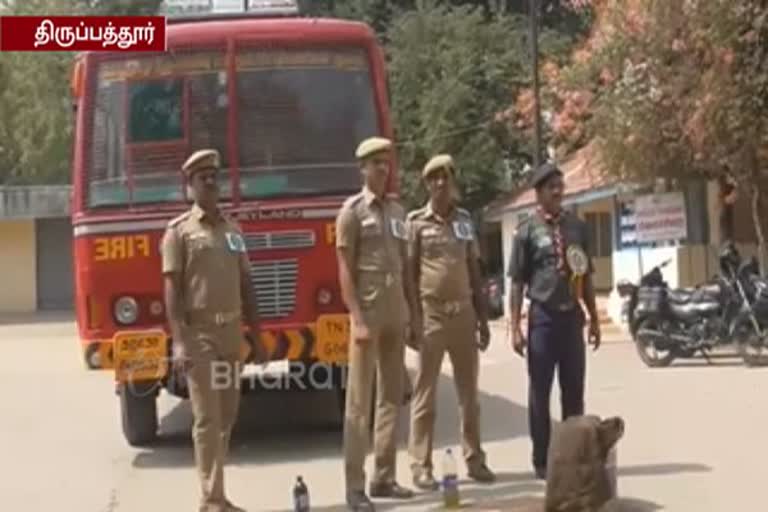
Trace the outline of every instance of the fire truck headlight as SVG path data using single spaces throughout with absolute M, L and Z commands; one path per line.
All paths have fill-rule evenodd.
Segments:
M 331 302 L 333 297 L 332 293 L 329 289 L 325 288 L 320 288 L 317 293 L 316 298 L 318 304 L 324 306 L 328 306 Z
M 137 320 L 138 316 L 138 303 L 132 297 L 124 296 L 117 300 L 114 307 L 114 315 L 117 322 L 124 325 L 131 324 Z

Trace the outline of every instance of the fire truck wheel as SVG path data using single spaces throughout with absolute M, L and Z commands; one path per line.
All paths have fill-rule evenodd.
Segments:
M 139 447 L 146 446 L 153 442 L 157 437 L 158 424 L 156 399 L 158 383 L 141 384 L 120 384 L 118 391 L 120 399 L 121 415 L 123 432 L 126 439 L 131 446 Z

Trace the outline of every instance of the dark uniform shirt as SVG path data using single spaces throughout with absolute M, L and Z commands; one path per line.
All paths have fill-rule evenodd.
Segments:
M 507 275 L 515 282 L 526 285 L 528 298 L 554 309 L 567 310 L 576 306 L 576 300 L 571 291 L 571 274 L 566 262 L 564 270 L 558 270 L 558 257 L 555 246 L 554 228 L 537 212 L 519 225 L 514 237 Z M 579 245 L 587 255 L 589 264 L 588 273 L 593 273 L 593 265 L 589 253 L 589 245 L 587 225 L 574 214 L 564 211 L 559 220 L 564 244 L 563 253 L 572 245 Z

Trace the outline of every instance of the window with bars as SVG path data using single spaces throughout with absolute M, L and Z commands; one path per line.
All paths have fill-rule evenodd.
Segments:
M 87 198 L 90 207 L 175 202 L 185 200 L 181 170 L 182 164 L 195 149 L 216 148 L 222 156 L 222 171 L 220 175 L 221 197 L 231 197 L 227 149 L 227 122 L 228 118 L 226 82 L 221 80 L 225 67 L 225 49 L 179 51 L 161 55 L 130 55 L 103 61 L 96 68 L 96 78 L 92 84 L 93 98 L 86 113 L 92 120 L 90 135 Z

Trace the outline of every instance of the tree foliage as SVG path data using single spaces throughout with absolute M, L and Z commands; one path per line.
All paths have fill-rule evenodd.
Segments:
M 2 52 L 0 56 L 0 183 L 11 184 L 50 183 L 66 183 L 70 175 L 73 119 L 70 92 L 70 75 L 73 55 L 69 52 Z M 72 14 L 139 15 L 156 13 L 161 0 L 18 0 L 3 2 L 3 12 L 9 15 L 29 15 L 38 14 L 65 15 Z
M 405 199 L 411 203 L 419 200 L 419 171 L 430 157 L 439 153 L 451 153 L 457 162 L 466 206 L 474 207 L 494 196 L 503 175 L 504 159 L 520 145 L 512 135 L 493 123 L 496 112 L 508 101 L 515 82 L 526 81 L 525 56 L 512 34 L 520 35 L 521 21 L 514 17 L 501 17 L 486 23 L 480 11 L 467 7 L 449 8 L 433 5 L 404 13 L 395 19 L 388 33 L 393 114 L 396 126 L 401 168 L 405 171 Z
M 719 0 L 672 2 L 664 0 L 601 0 L 597 5 L 598 17 L 590 38 L 574 55 L 571 64 L 563 68 L 552 66 L 547 76 L 550 84 L 548 102 L 554 110 L 553 139 L 565 153 L 596 139 L 607 172 L 622 180 L 641 182 L 663 179 L 673 184 L 691 179 L 730 177 L 751 193 L 756 229 L 762 252 L 765 248 L 760 219 L 760 184 L 768 157 L 768 137 L 764 115 L 768 100 L 768 45 L 768 6 L 761 0 L 734 2 Z M 525 127 L 529 124 L 523 108 L 514 111 L 516 121 Z
M 458 163 L 464 205 L 473 210 L 495 198 L 506 185 L 508 168 L 520 169 L 531 160 L 533 149 L 530 137 L 513 126 L 505 125 L 499 114 L 520 89 L 531 84 L 529 40 L 529 21 L 524 2 L 491 1 L 373 0 L 366 2 L 337 0 L 312 3 L 312 14 L 336 16 L 363 20 L 378 30 L 387 52 L 390 81 L 391 103 L 400 153 L 400 166 L 405 172 L 403 179 L 404 200 L 412 207 L 424 199 L 418 172 L 431 155 L 444 152 L 452 154 Z M 574 41 L 584 32 L 588 18 L 582 9 L 574 8 L 570 1 L 550 0 L 542 3 L 541 52 L 555 60 L 566 58 Z
M 401 168 L 407 171 L 403 191 L 408 202 L 420 201 L 418 172 L 430 155 L 440 152 L 451 152 L 459 163 L 465 205 L 472 208 L 493 199 L 504 182 L 507 162 L 521 168 L 532 152 L 530 137 L 515 126 L 497 122 L 503 119 L 497 114 L 531 81 L 527 2 L 498 0 L 301 0 L 307 14 L 362 20 L 374 27 L 385 48 L 389 67 L 391 103 L 401 158 Z M 0 183 L 67 182 L 70 170 L 73 123 L 69 87 L 72 54 L 64 52 L 0 54 Z M 571 45 L 584 31 L 590 18 L 572 5 L 575 0 L 542 0 L 541 54 L 558 63 L 569 54 Z M 158 10 L 159 0 L 0 0 L 11 14 L 152 14 Z

